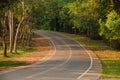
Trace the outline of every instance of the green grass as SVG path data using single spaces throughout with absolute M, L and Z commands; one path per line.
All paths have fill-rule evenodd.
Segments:
M 3 49 L 1 45 L 0 47 L 0 51 Z
M 36 48 L 32 47 L 20 47 L 19 45 L 19 48 L 17 52 L 17 54 L 12 53 L 14 54 L 9 53 L 9 50 L 7 53 L 8 57 L 2 57 L 1 56 L 0 60 L 2 60 L 2 58 L 4 59 L 8 59 L 12 58 L 21 57 L 27 55 L 36 50 Z M 2 55 L 2 50 L 3 52 L 2 48 L 0 51 L 0 55 Z
M 37 49 L 33 47 L 25 47 L 19 46 L 18 54 L 19 52 L 28 53 L 35 51 Z
M 107 77 L 108 78 L 120 78 L 120 60 L 102 60 L 102 64 L 104 69 L 103 70 L 103 76 L 101 77 L 105 78 Z
M 37 49 L 33 47 L 25 47 L 19 46 L 18 49 L 18 53 L 16 54 L 12 53 L 14 54 L 8 53 L 10 52 L 7 53 L 8 57 L 3 57 L 3 53 L 2 55 L 3 50 L 1 46 L 0 47 L 0 69 L 5 68 L 7 68 L 19 66 L 25 65 L 28 63 L 25 62 L 13 61 L 14 58 L 18 58 L 29 55 L 30 54 Z
M 0 61 L 0 68 L 6 68 L 19 66 L 27 64 L 25 62 L 21 62 L 13 61 Z
M 110 49 L 109 44 L 101 40 L 92 40 L 84 36 L 72 34 L 65 33 L 61 33 L 67 36 L 69 36 L 74 39 L 78 41 L 83 44 L 85 44 L 85 46 L 86 48 L 91 50 L 97 55 L 101 62 L 102 66 L 102 74 L 101 78 L 120 78 L 120 51 L 118 51 Z

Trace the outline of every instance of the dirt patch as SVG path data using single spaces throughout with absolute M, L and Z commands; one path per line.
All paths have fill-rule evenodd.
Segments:
M 35 35 L 33 39 L 33 41 L 35 45 L 35 47 L 38 49 L 34 52 L 33 52 L 26 56 L 22 57 L 18 59 L 19 58 L 14 59 L 14 61 L 22 61 L 28 63 L 26 64 L 31 64 L 36 62 L 42 60 L 42 58 L 43 58 L 48 54 L 52 52 L 52 46 L 50 41 L 43 37 L 39 35 Z
M 35 34 L 33 38 L 33 40 L 34 46 L 35 46 L 37 50 L 36 50 L 33 52 L 31 52 L 24 56 L 18 58 L 14 58 L 11 60 L 9 61 L 18 62 L 24 62 L 25 64 L 20 65 L 22 66 L 29 65 L 37 62 L 43 60 L 43 58 L 47 56 L 48 54 L 52 53 L 53 49 L 53 47 L 50 41 L 44 37 L 43 37 L 39 35 L 37 35 Z M 12 67 L 0 68 L 0 71 L 3 71 L 15 68 L 16 68 L 18 67 L 14 67 L 10 66 Z

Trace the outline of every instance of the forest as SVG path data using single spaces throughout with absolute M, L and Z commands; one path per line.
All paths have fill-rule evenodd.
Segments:
M 10 53 L 17 53 L 17 48 L 21 43 L 21 46 L 30 46 L 33 33 L 32 30 L 37 29 L 50 30 L 54 31 L 67 32 L 73 34 L 84 35 L 92 39 L 97 40 L 103 40 L 109 43 L 110 48 L 115 49 L 120 49 L 120 0 L 0 0 L 0 44 L 3 48 L 3 55 L 7 57 L 7 50 L 8 48 Z

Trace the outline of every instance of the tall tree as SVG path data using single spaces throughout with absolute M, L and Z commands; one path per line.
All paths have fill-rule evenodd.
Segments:
M 8 20 L 9 26 L 10 38 L 10 42 L 9 46 L 10 44 L 9 49 L 11 54 L 12 53 L 13 45 L 14 40 L 13 42 L 14 38 L 13 40 L 14 36 L 14 30 L 13 17 L 13 12 L 10 8 L 10 10 L 8 10 Z
M 20 29 L 28 20 L 31 17 L 32 12 L 31 12 L 32 1 L 30 1 L 30 3 L 28 3 L 29 5 L 26 4 L 28 2 L 27 0 L 25 1 L 24 0 L 20 0 L 20 3 L 18 3 L 18 7 L 16 8 L 17 11 L 19 13 L 16 15 L 16 17 L 18 21 L 17 29 L 16 28 L 15 39 L 14 39 L 14 49 L 13 50 L 14 50 L 14 53 L 17 53 L 17 41 L 18 41 L 18 37 L 20 32 Z M 29 6 L 29 5 L 31 5 Z
M 110 42 L 110 46 L 112 49 L 112 41 L 117 40 L 115 41 L 120 40 L 120 14 L 119 14 L 115 11 L 114 10 L 110 12 L 107 16 L 106 22 L 102 22 L 100 19 L 101 28 L 100 29 L 100 35 L 105 36 L 105 38 L 109 40 Z
M 2 30 L 1 29 L 2 36 L 1 34 L 3 48 L 4 49 L 4 53 L 3 51 L 5 57 L 7 57 L 7 46 L 6 41 L 7 29 L 6 20 L 7 22 L 7 14 L 8 16 L 7 12 L 4 12 L 2 13 L 3 15 L 1 19 L 0 18 Z
M 3 52 L 5 57 L 6 55 L 7 57 L 7 48 L 6 39 L 7 33 L 8 27 L 7 29 L 8 25 L 8 18 L 7 20 L 8 16 L 8 7 L 13 4 L 8 4 L 11 2 L 9 0 L 3 1 L 5 0 L 1 0 L 0 3 L 0 19 L 1 33 L 2 41 L 4 52 Z M 13 2 L 14 4 L 14 1 Z

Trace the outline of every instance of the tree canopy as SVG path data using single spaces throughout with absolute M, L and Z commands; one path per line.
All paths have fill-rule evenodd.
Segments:
M 24 46 L 29 44 L 31 38 L 33 28 L 42 29 L 52 30 L 57 31 L 61 31 L 78 34 L 85 35 L 90 38 L 93 39 L 101 39 L 106 40 L 110 43 L 112 43 L 115 41 L 117 41 L 119 45 L 120 43 L 120 0 L 0 0 L 0 33 L 1 40 L 0 40 L 4 48 L 4 53 L 6 53 L 7 42 L 8 43 L 6 39 L 8 37 L 10 37 L 9 43 L 10 47 L 10 53 L 12 53 L 12 49 L 14 53 L 17 53 L 17 45 L 20 41 Z M 9 31 L 9 35 L 8 33 Z

